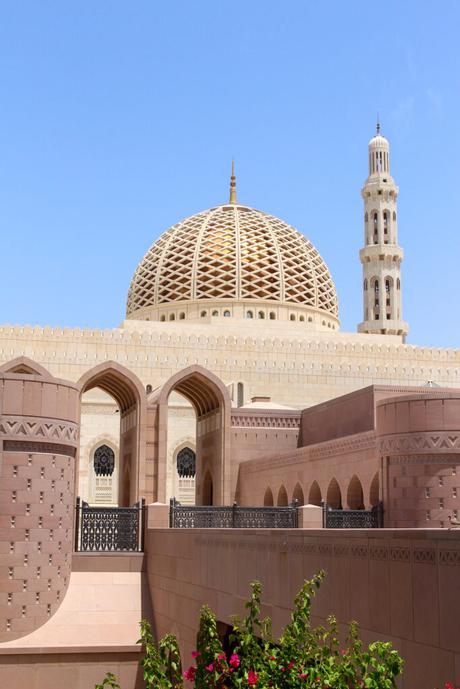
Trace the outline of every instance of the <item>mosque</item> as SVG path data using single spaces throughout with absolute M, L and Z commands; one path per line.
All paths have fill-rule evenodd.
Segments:
M 286 506 L 294 500 L 305 506 L 300 525 L 317 536 L 322 503 L 338 510 L 367 510 L 383 504 L 385 530 L 418 529 L 420 534 L 457 522 L 460 493 L 460 351 L 406 345 L 409 327 L 403 317 L 401 265 L 404 253 L 398 242 L 397 186 L 390 172 L 390 146 L 378 127 L 368 146 L 368 176 L 362 189 L 364 233 L 360 257 L 363 273 L 363 318 L 355 333 L 341 333 L 336 289 L 327 265 L 310 241 L 286 221 L 239 203 L 233 168 L 228 202 L 196 214 L 172 226 L 155 241 L 137 266 L 127 296 L 126 317 L 118 329 L 98 330 L 5 325 L 0 327 L 0 505 L 2 561 L 0 580 L 0 681 L 3 657 L 18 670 L 17 657 L 44 653 L 90 653 L 81 636 L 96 643 L 87 628 L 79 636 L 65 614 L 78 575 L 104 571 L 103 555 L 75 553 L 75 498 L 102 508 L 127 507 L 144 497 L 149 507 L 145 571 L 158 631 L 176 626 L 182 645 L 191 642 L 193 623 L 176 620 L 172 609 L 161 608 L 158 591 L 172 574 L 159 573 L 159 563 L 175 557 L 166 528 L 155 533 L 171 497 L 186 505 L 221 505 Z M 457 633 L 454 646 L 438 635 L 436 641 L 417 638 L 418 630 L 406 651 L 419 658 L 435 647 L 436 669 L 447 654 L 454 668 L 460 645 Z M 408 537 L 397 551 L 382 543 L 379 558 L 411 565 L 420 550 Z M 136 651 L 120 630 L 113 612 L 111 649 L 121 648 L 130 662 Z M 460 547 L 451 541 L 444 557 L 460 567 Z M 201 536 L 200 547 L 219 547 L 218 537 Z M 122 573 L 140 576 L 134 556 Z M 396 639 L 401 635 L 379 623 L 376 630 Z M 138 620 L 142 610 L 133 603 L 129 610 Z M 372 558 L 372 546 L 355 556 Z

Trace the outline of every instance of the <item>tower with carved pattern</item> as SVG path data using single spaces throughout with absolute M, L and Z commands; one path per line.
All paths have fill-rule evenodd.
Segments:
M 399 190 L 390 173 L 390 149 L 388 140 L 381 134 L 378 122 L 376 134 L 369 142 L 368 151 L 369 174 L 361 193 L 364 201 L 364 247 L 360 252 L 360 258 L 363 268 L 363 320 L 358 327 L 358 332 L 365 333 L 399 335 L 405 338 L 408 332 L 408 326 L 402 317 L 401 264 L 403 257 L 403 250 L 398 244 L 397 221 L 397 198 Z

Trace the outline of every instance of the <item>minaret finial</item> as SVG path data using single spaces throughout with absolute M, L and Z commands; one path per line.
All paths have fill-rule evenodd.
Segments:
M 236 204 L 237 202 L 236 189 L 236 182 L 235 169 L 234 160 L 232 160 L 232 171 L 230 183 L 230 198 L 229 203 L 232 204 Z
M 379 115 L 377 114 L 376 132 L 376 135 L 380 135 L 381 126 L 380 124 Z

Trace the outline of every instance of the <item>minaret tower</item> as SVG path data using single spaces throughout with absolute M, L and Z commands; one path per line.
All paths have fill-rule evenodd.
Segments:
M 358 332 L 388 335 L 401 335 L 404 340 L 408 332 L 408 325 L 402 318 L 401 279 L 400 268 L 404 250 L 398 246 L 397 225 L 397 198 L 399 190 L 390 173 L 390 157 L 389 142 L 380 132 L 380 124 L 377 123 L 376 135 L 369 141 L 369 175 L 361 192 L 364 202 L 364 247 L 360 252 L 360 258 L 363 268 L 363 322 L 358 325 Z

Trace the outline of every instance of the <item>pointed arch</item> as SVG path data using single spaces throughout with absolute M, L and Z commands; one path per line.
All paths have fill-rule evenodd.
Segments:
M 359 510 L 364 509 L 364 503 L 363 490 L 361 482 L 355 473 L 352 477 L 349 483 L 347 493 L 347 504 L 349 509 L 355 510 Z
M 327 496 L 326 500 L 328 507 L 335 509 L 342 509 L 342 500 L 340 487 L 336 479 L 332 478 L 329 484 L 327 491 Z
M 312 484 L 310 488 L 308 500 L 308 504 L 314 505 L 321 506 L 322 502 L 322 497 L 320 488 L 318 483 L 315 479 Z
M 370 486 L 369 495 L 369 502 L 372 507 L 379 505 L 380 499 L 379 473 L 377 471 L 373 478 Z
M 0 366 L 0 373 L 22 374 L 31 375 L 36 375 L 48 378 L 53 378 L 52 374 L 40 364 L 25 356 L 20 356 Z
M 293 493 L 292 497 L 292 501 L 298 500 L 297 501 L 299 506 L 305 505 L 304 504 L 304 495 L 303 490 L 300 484 L 301 483 L 296 483 Z
M 231 401 L 228 389 L 216 375 L 198 364 L 194 364 L 173 375 L 149 397 L 149 406 L 156 406 L 158 410 L 158 481 L 157 500 L 164 502 L 166 498 L 167 436 L 168 418 L 168 399 L 171 392 L 175 391 L 187 399 L 194 408 L 197 420 L 196 447 L 197 459 L 196 470 L 196 503 L 201 504 L 204 494 L 205 469 L 209 468 L 212 474 L 214 505 L 230 504 L 235 491 L 231 484 L 237 478 L 232 476 L 230 462 L 230 435 Z
M 270 487 L 267 487 L 267 488 L 264 495 L 264 503 L 263 501 L 264 506 L 273 506 L 274 504 L 274 498 L 273 493 Z
M 288 497 L 286 489 L 282 484 L 278 492 L 277 505 L 280 506 L 287 506 L 288 504 Z
M 126 411 L 137 403 L 145 405 L 145 389 L 139 378 L 131 371 L 113 360 L 109 360 L 94 367 L 81 376 L 77 383 L 81 394 L 97 387 L 101 389 L 115 399 L 122 413 Z
M 146 394 L 144 386 L 136 375 L 131 371 L 114 361 L 110 360 L 93 367 L 81 376 L 77 384 L 80 391 L 80 419 L 81 417 L 81 400 L 84 393 L 95 388 L 100 388 L 114 399 L 120 409 L 120 427 L 118 487 L 118 504 L 122 506 L 131 505 L 146 494 L 145 456 L 146 444 L 145 438 L 146 428 Z

